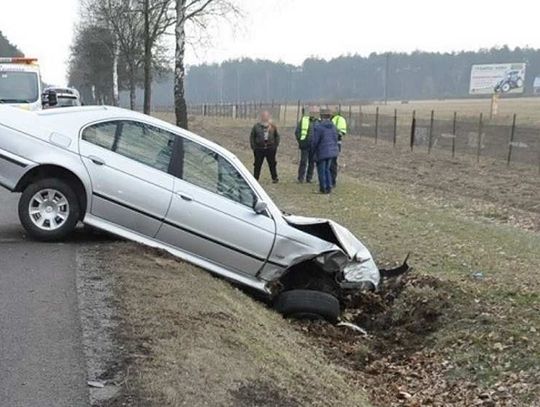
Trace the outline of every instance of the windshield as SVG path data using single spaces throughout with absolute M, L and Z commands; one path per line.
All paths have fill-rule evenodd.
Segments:
M 35 102 L 39 98 L 38 83 L 38 75 L 34 72 L 20 72 L 0 71 L 0 103 L 28 103 Z

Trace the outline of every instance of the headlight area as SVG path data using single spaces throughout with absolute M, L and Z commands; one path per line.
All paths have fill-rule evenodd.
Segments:
M 379 270 L 372 258 L 361 261 L 354 261 L 345 266 L 342 273 L 342 279 L 339 283 L 342 289 L 376 289 L 380 283 L 381 277 Z

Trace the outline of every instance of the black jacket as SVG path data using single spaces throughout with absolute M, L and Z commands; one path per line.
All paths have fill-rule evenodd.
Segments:
M 260 123 L 256 123 L 252 129 L 250 137 L 250 145 L 253 150 L 257 149 L 261 149 L 278 148 L 280 140 L 280 136 L 276 126 L 272 124 L 265 126 Z M 265 139 L 265 133 L 268 132 L 266 140 Z

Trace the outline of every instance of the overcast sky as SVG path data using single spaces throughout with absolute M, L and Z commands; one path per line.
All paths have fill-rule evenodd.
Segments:
M 223 24 L 212 31 L 213 42 L 210 48 L 188 51 L 188 63 L 213 62 L 240 57 L 265 58 L 299 64 L 308 56 L 330 58 L 344 54 L 356 54 L 367 55 L 372 52 L 425 50 L 436 51 L 473 50 L 503 45 L 540 47 L 540 35 L 538 29 L 540 10 L 540 0 L 524 0 L 515 3 L 501 0 L 374 0 L 334 0 L 330 1 L 308 0 L 236 0 L 244 10 L 245 18 L 233 29 Z M 27 55 L 40 58 L 44 81 L 64 86 L 66 70 L 73 30 L 78 24 L 78 0 L 2 0 L 0 15 L 0 30 Z

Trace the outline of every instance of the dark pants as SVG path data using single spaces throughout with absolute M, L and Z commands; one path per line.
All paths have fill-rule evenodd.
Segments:
M 312 156 L 310 148 L 304 148 L 300 150 L 300 161 L 298 171 L 298 181 L 302 182 L 304 181 L 311 182 L 313 175 L 315 163 Z
M 278 178 L 276 167 L 277 167 L 276 156 L 277 148 L 265 148 L 263 149 L 254 149 L 254 177 L 259 180 L 261 169 L 263 163 L 265 158 L 267 160 L 272 179 L 273 180 L 277 180 Z
M 338 157 L 335 157 L 332 161 L 330 168 L 331 174 L 332 186 L 335 187 L 337 182 L 338 168 Z M 340 153 L 341 151 L 341 142 L 338 143 L 339 151 Z
M 332 163 L 334 159 L 332 158 L 328 158 L 330 159 L 318 160 L 317 165 L 318 175 L 319 181 L 320 191 L 324 193 L 329 193 L 332 188 L 332 177 L 330 168 Z

